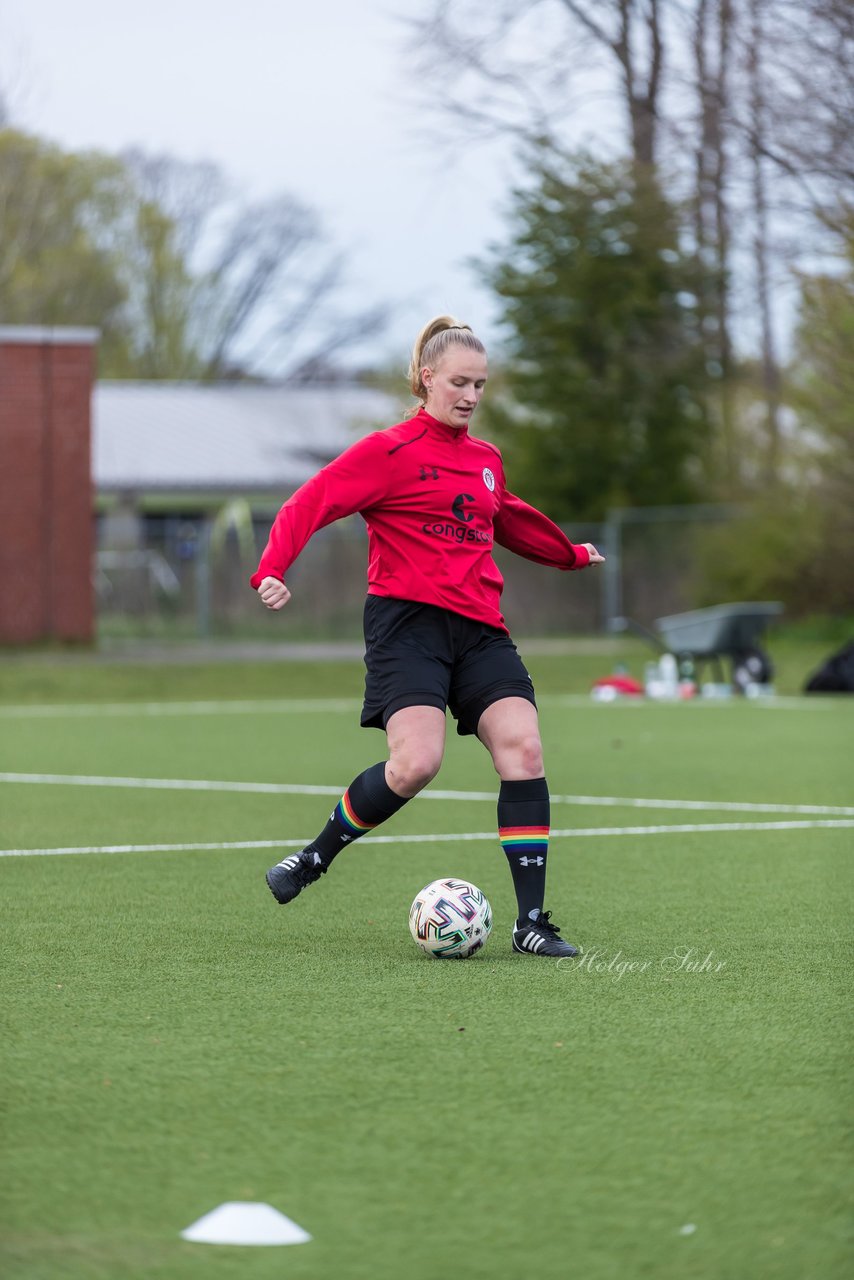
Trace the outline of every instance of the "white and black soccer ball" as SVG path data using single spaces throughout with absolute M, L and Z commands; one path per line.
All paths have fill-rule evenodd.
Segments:
M 467 958 L 483 947 L 492 929 L 492 911 L 489 903 L 482 891 L 469 882 L 454 877 L 432 881 L 414 898 L 409 915 L 410 932 L 418 947 L 428 955 L 438 958 Z

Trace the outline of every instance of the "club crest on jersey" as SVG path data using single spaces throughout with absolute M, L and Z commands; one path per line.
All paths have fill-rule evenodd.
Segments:
M 484 468 L 482 475 L 483 480 L 487 488 L 491 492 L 493 492 L 495 488 L 495 477 L 492 471 L 488 468 Z

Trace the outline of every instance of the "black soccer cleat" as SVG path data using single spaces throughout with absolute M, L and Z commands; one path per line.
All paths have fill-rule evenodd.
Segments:
M 551 913 L 540 911 L 536 919 L 527 918 L 521 922 L 517 921 L 512 936 L 513 950 L 520 953 L 557 958 L 578 956 L 578 948 L 559 938 L 560 928 L 550 922 Z
M 266 872 L 266 882 L 277 902 L 283 905 L 294 899 L 303 889 L 317 880 L 327 869 L 321 862 L 313 850 L 306 849 L 299 853 L 288 856 Z

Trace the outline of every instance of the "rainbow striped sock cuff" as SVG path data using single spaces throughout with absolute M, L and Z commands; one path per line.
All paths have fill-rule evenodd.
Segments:
M 380 822 L 368 823 L 363 821 L 356 813 L 350 800 L 350 789 L 343 795 L 336 808 L 336 816 L 343 826 L 357 836 L 363 835 L 377 826 Z
M 544 856 L 548 849 L 550 827 L 546 826 L 514 826 L 514 827 L 499 827 L 499 840 L 506 853 L 529 854 L 536 856 Z

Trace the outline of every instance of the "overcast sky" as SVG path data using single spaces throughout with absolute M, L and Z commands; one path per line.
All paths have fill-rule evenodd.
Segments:
M 370 304 L 387 298 L 400 306 L 386 349 L 404 359 L 416 329 L 433 314 L 449 310 L 468 321 L 489 341 L 495 330 L 491 300 L 464 263 L 502 233 L 500 212 L 506 186 L 506 158 L 482 146 L 449 148 L 416 136 L 419 122 L 398 14 L 423 12 L 423 0 L 148 0 L 144 5 L 113 0 L 0 0 L 0 84 L 6 88 L 15 125 L 54 139 L 67 148 L 120 149 L 130 145 L 218 163 L 248 196 L 262 196 L 287 188 L 317 209 L 337 244 L 348 251 L 350 299 Z

